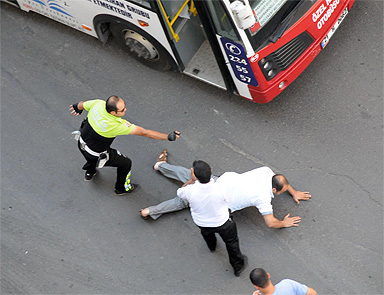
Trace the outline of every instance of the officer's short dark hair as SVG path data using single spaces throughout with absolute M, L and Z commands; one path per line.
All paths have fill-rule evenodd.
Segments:
M 283 189 L 284 185 L 289 184 L 287 179 L 281 174 L 277 174 L 272 177 L 272 188 L 275 188 L 277 193 Z
M 252 270 L 250 274 L 250 279 L 253 285 L 254 285 L 261 288 L 265 288 L 268 284 L 268 275 L 264 269 L 260 268 L 256 268 Z
M 210 181 L 211 175 L 211 168 L 206 162 L 199 160 L 195 160 L 193 163 L 194 174 L 201 184 L 202 183 L 207 183 Z
M 106 101 L 106 109 L 108 113 L 111 113 L 111 111 L 115 111 L 116 112 L 118 111 L 117 104 L 117 102 L 121 99 L 117 96 L 115 95 L 111 95 Z

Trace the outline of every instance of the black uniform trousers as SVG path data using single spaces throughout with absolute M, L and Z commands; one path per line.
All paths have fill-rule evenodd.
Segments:
M 198 227 L 201 229 L 201 233 L 209 248 L 213 252 L 216 248 L 217 241 L 215 233 L 218 233 L 221 237 L 225 243 L 229 257 L 229 261 L 233 268 L 234 268 L 235 272 L 241 269 L 244 265 L 244 257 L 240 250 L 238 237 L 237 232 L 237 228 L 235 223 L 231 218 L 220 227 Z
M 125 184 L 127 177 L 131 170 L 132 165 L 132 161 L 127 157 L 122 154 L 115 149 L 111 148 L 109 150 L 109 159 L 104 166 L 117 167 L 117 179 L 115 185 L 115 189 L 119 191 L 125 191 Z M 94 174 L 96 173 L 96 168 L 98 157 L 91 155 L 85 151 L 80 148 L 80 141 L 78 147 L 81 152 L 86 160 L 86 164 L 84 165 L 82 169 L 87 171 L 87 173 Z

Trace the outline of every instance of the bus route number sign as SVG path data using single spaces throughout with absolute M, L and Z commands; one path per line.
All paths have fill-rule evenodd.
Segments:
M 246 56 L 244 48 L 239 44 L 233 42 L 227 39 L 222 37 L 221 41 L 229 61 L 237 79 L 244 83 L 255 86 L 258 86 L 258 83 L 253 73 L 252 69 Z

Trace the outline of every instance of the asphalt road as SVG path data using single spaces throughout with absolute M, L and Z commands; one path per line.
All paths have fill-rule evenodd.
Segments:
M 1 5 L 1 294 L 251 294 L 254 290 L 247 275 L 255 267 L 262 267 L 269 271 L 275 283 L 284 278 L 294 279 L 313 287 L 320 294 L 383 294 L 383 5 L 381 1 L 357 1 L 327 47 L 299 78 L 280 96 L 265 106 L 252 103 L 178 73 L 159 73 L 140 64 L 111 43 L 104 46 L 97 40 L 36 14 L 22 12 L 6 4 Z M 197 158 L 210 162 L 215 175 L 230 171 L 242 172 L 265 165 L 285 175 L 296 189 L 311 191 L 312 199 L 297 206 L 287 193 L 273 200 L 274 214 L 281 219 L 288 213 L 302 217 L 300 227 L 277 230 L 267 228 L 256 208 L 249 208 L 235 214 L 242 251 L 249 257 L 249 266 L 238 279 L 233 274 L 221 239 L 215 254 L 210 253 L 186 210 L 164 216 L 157 221 L 143 220 L 138 213 L 139 209 L 173 197 L 179 184 L 165 179 L 151 168 L 162 148 L 168 148 L 170 163 L 188 166 Z M 140 190 L 127 197 L 116 197 L 113 192 L 115 169 L 102 169 L 92 182 L 83 182 L 83 159 L 69 133 L 78 128 L 82 118 L 69 116 L 68 105 L 84 99 L 107 97 L 114 93 L 127 100 L 127 119 L 143 127 L 166 132 L 176 129 L 183 133 L 177 142 L 166 142 L 131 136 L 117 138 L 113 145 L 133 159 L 133 181 L 141 184 Z

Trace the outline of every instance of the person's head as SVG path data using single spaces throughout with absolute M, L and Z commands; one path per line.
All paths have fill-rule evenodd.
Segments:
M 269 286 L 270 282 L 270 275 L 264 269 L 260 268 L 256 268 L 252 270 L 250 274 L 250 279 L 253 285 L 257 288 L 261 288 L 263 289 Z
M 273 193 L 278 195 L 287 191 L 289 184 L 289 183 L 285 176 L 284 176 L 280 174 L 277 174 L 272 177 L 272 189 Z
M 125 103 L 122 99 L 115 95 L 111 95 L 106 101 L 106 108 L 107 112 L 114 116 L 121 117 L 125 115 L 126 110 Z
M 195 176 L 199 181 L 201 183 L 207 183 L 210 181 L 211 175 L 211 168 L 206 162 L 199 160 L 195 160 L 193 163 L 193 172 Z

